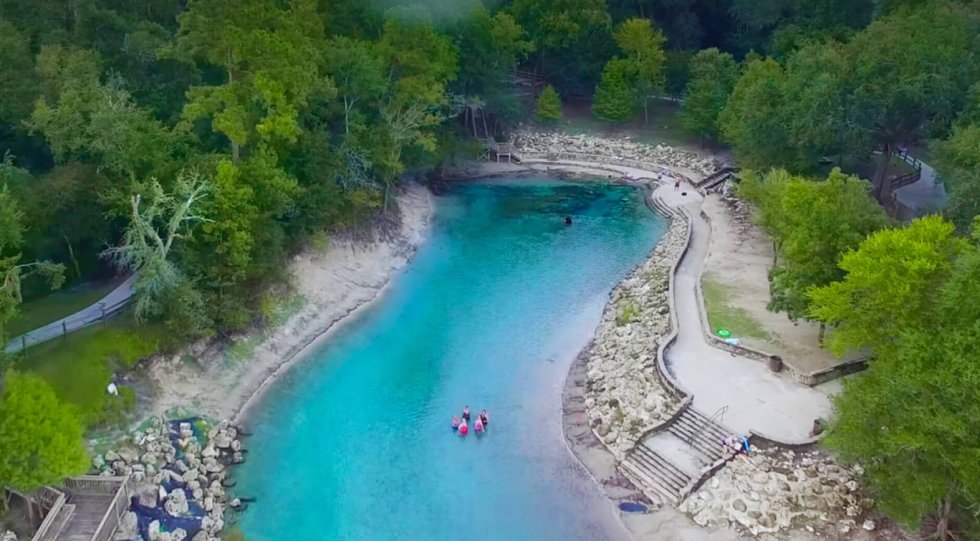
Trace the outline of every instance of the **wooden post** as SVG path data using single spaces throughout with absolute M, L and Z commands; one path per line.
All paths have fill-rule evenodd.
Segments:
M 66 337 L 67 335 L 67 330 L 66 321 L 62 320 L 63 337 Z
M 100 302 L 101 314 L 101 322 L 105 324 L 106 318 L 106 309 L 105 304 L 104 302 Z
M 23 334 L 21 338 L 22 338 L 22 349 L 27 350 L 26 339 L 27 334 Z

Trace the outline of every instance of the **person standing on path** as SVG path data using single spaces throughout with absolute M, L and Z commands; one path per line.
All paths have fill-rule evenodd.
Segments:
M 679 189 L 680 185 L 680 179 L 676 179 L 675 177 L 674 188 L 675 192 L 676 191 Z

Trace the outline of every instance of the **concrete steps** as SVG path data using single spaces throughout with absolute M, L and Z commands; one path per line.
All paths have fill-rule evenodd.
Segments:
M 704 458 L 706 465 L 722 458 L 722 445 L 724 438 L 732 433 L 692 408 L 688 408 L 667 427 L 667 431 L 683 441 Z
M 733 433 L 719 423 L 691 407 L 687 406 L 657 432 L 635 446 L 620 464 L 621 471 L 649 496 L 673 505 L 679 504 L 712 470 L 723 458 L 723 440 Z
M 661 455 L 640 443 L 629 454 L 625 460 L 621 463 L 623 467 L 640 486 L 655 493 L 664 503 L 679 504 L 683 493 L 691 482 L 691 476 L 681 470 Z

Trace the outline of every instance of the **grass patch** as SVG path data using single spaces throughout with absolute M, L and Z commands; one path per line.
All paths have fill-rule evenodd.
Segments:
M 623 326 L 636 320 L 640 314 L 640 310 L 636 303 L 631 298 L 622 306 L 616 320 L 617 326 Z
M 91 284 L 84 284 L 62 291 L 57 291 L 45 296 L 26 301 L 18 307 L 18 313 L 15 318 L 11 319 L 6 326 L 6 333 L 10 336 L 17 336 L 68 316 L 97 302 L 119 285 L 117 281 L 108 281 Z
M 728 329 L 734 338 L 747 337 L 771 341 L 771 337 L 757 320 L 753 318 L 749 312 L 742 308 L 732 305 L 728 295 L 726 286 L 707 274 L 702 277 L 702 291 L 709 324 L 713 333 L 720 328 Z
M 138 360 L 156 352 L 163 337 L 163 326 L 142 326 L 137 328 L 125 317 L 117 317 L 104 324 L 95 325 L 30 348 L 18 355 L 14 363 L 14 368 L 38 374 L 50 383 L 61 400 L 71 403 L 77 408 L 83 420 L 89 428 L 111 426 L 124 422 L 135 402 L 135 395 L 132 389 L 120 386 L 118 397 L 109 395 L 106 390 L 114 372 L 131 369 Z

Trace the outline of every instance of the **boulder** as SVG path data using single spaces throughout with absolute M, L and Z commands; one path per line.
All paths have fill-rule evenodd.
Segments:
M 864 530 L 871 531 L 875 530 L 876 526 L 875 522 L 873 520 L 869 519 L 863 522 L 862 527 Z
M 111 463 L 121 460 L 120 456 L 116 451 L 110 450 L 105 453 L 104 457 L 106 462 Z
M 215 447 L 222 449 L 226 449 L 230 447 L 233 440 L 226 432 L 222 430 L 217 433 L 212 441 Z
M 168 496 L 165 502 L 164 507 L 167 513 L 173 516 L 180 516 L 186 514 L 188 511 L 188 503 L 184 489 L 176 488 Z
M 7 530 L 3 530 L 0 534 L 0 541 L 17 541 L 17 535 L 12 531 Z
M 135 462 L 139 459 L 138 451 L 134 449 L 126 447 L 118 450 L 117 452 L 120 459 L 129 463 Z
M 136 513 L 130 511 L 123 514 L 121 518 L 115 534 L 116 539 L 133 539 L 139 536 L 138 529 L 138 522 Z
M 149 541 L 161 541 L 161 535 L 160 524 L 158 520 L 154 520 L 148 525 L 147 530 Z

